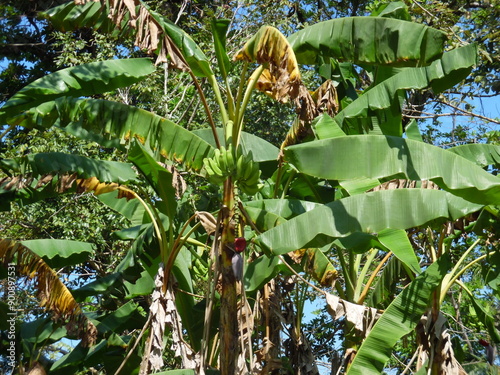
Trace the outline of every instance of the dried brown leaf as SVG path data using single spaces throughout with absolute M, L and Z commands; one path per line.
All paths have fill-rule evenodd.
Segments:
M 215 217 L 210 213 L 205 211 L 197 211 L 195 214 L 197 218 L 200 222 L 201 224 L 204 228 L 208 235 L 212 235 L 215 233 L 217 225 L 217 221 Z
M 350 322 L 359 333 L 365 336 L 369 333 L 374 323 L 378 318 L 378 314 L 376 309 L 353 303 L 342 299 L 329 293 L 325 293 L 327 308 L 332 318 L 336 320 L 344 316 L 348 322 Z

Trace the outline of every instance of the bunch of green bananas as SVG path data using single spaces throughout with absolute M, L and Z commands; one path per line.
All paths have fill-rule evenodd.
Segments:
M 260 176 L 261 172 L 258 163 L 253 161 L 253 157 L 251 152 L 244 154 L 239 146 L 235 151 L 231 144 L 227 149 L 223 147 L 219 149 L 215 149 L 213 158 L 205 158 L 203 161 L 209 182 L 220 185 L 229 177 L 233 177 L 238 186 L 244 194 L 252 195 L 256 194 L 263 186 L 260 182 Z

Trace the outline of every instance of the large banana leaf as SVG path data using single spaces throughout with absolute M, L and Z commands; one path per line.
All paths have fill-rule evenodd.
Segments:
M 454 220 L 476 211 L 484 206 L 466 200 L 441 190 L 421 189 L 398 189 L 396 190 L 386 190 L 352 196 L 319 206 L 280 225 L 258 236 L 256 240 L 263 248 L 268 249 L 275 254 L 282 254 L 298 249 L 310 247 L 321 247 L 331 243 L 337 238 L 348 238 L 359 233 L 364 237 L 388 229 L 406 229 L 422 225 L 439 218 Z
M 442 280 L 451 266 L 449 256 L 443 256 L 430 266 L 400 293 L 397 297 L 389 306 L 378 320 L 371 331 L 363 342 L 348 370 L 347 375 L 358 375 L 382 374 L 385 363 L 390 359 L 393 346 L 405 335 L 412 331 L 417 325 L 428 306 L 432 293 Z
M 291 35 L 288 39 L 294 50 L 299 63 L 306 64 L 314 64 L 332 57 L 340 61 L 348 61 L 360 64 L 370 64 L 404 66 L 424 66 L 441 56 L 446 37 L 443 32 L 423 25 L 406 21 L 380 17 L 353 17 L 349 18 L 335 19 L 315 24 Z
M 488 173 L 475 164 L 455 154 L 426 143 L 398 137 L 374 135 L 353 136 L 339 137 L 292 146 L 285 150 L 285 158 L 303 173 L 317 177 L 335 180 L 342 180 L 368 178 L 405 178 L 413 180 L 431 180 L 442 188 L 468 200 L 486 205 L 500 204 L 500 178 Z
M 55 7 L 47 11 L 45 15 L 55 27 L 61 30 L 73 30 L 83 27 L 90 27 L 107 32 L 114 31 L 115 35 L 126 36 L 135 36 L 137 46 L 150 52 L 155 52 L 160 56 L 159 61 L 163 63 L 168 55 L 176 61 L 179 57 L 172 49 L 171 42 L 176 46 L 191 69 L 195 75 L 200 76 L 213 75 L 208 59 L 189 35 L 166 18 L 151 10 L 146 4 L 139 0 L 125 1 L 117 1 L 112 8 L 109 1 L 103 0 L 97 2 L 88 0 L 82 5 L 77 5 L 72 2 Z M 131 9 L 135 10 L 131 15 Z
M 131 164 L 120 162 L 92 159 L 79 155 L 56 152 L 46 153 L 30 154 L 20 157 L 12 159 L 2 159 L 0 162 L 0 169 L 9 174 L 22 174 L 31 173 L 35 176 L 40 176 L 52 174 L 77 173 L 79 177 L 84 178 L 96 177 L 99 181 L 108 182 L 126 183 L 137 180 L 137 176 Z
M 400 97 L 402 90 L 432 88 L 434 92 L 438 93 L 455 85 L 465 78 L 470 72 L 477 59 L 476 45 L 471 44 L 443 54 L 442 58 L 425 67 L 403 69 L 398 73 L 382 82 L 365 92 L 336 115 L 333 119 L 341 128 L 350 133 L 358 133 L 367 132 L 372 129 L 379 130 L 388 135 L 401 135 L 402 131 L 401 120 L 401 110 Z M 375 115 L 378 121 L 374 123 Z
M 255 223 L 259 230 L 266 231 L 279 225 L 294 217 L 323 206 L 317 203 L 288 199 L 266 199 L 266 200 L 246 202 L 245 209 L 249 216 Z M 380 231 L 377 237 L 369 235 L 361 238 L 352 238 L 346 242 L 345 238 L 341 247 L 352 248 L 354 243 L 358 243 L 359 247 L 358 252 L 365 251 L 369 248 L 376 247 L 393 252 L 396 256 L 416 274 L 420 273 L 420 269 L 419 262 L 416 256 L 404 230 L 391 230 Z M 329 260 L 323 255 L 319 249 L 309 249 L 314 252 L 307 254 L 317 261 L 325 271 L 333 269 L 325 262 Z M 317 268 L 312 270 L 313 274 L 318 273 Z M 324 271 L 321 275 L 325 275 Z
M 18 115 L 23 111 L 62 96 L 82 97 L 111 91 L 118 88 L 128 86 L 141 80 L 155 70 L 154 66 L 149 58 L 137 58 L 139 59 L 113 60 L 89 63 L 63 69 L 43 77 L 26 86 L 9 99 L 0 110 L 0 123 L 6 123 L 8 119 Z
M 203 159 L 213 152 L 212 146 L 198 136 L 162 117 L 141 109 L 116 102 L 92 99 L 59 98 L 58 100 L 46 103 L 25 113 L 19 125 L 26 127 L 47 127 L 57 124 L 62 127 L 70 125 L 72 133 L 81 129 L 94 134 L 102 135 L 101 141 L 112 138 L 119 138 L 123 144 L 135 137 L 142 143 L 155 152 L 157 157 L 162 156 L 182 163 L 187 167 L 199 172 L 203 165 Z M 93 141 L 95 137 L 90 136 Z

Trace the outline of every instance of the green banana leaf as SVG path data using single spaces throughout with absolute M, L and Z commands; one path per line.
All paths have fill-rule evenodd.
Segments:
M 421 189 L 398 189 L 396 190 L 384 190 L 345 198 L 317 207 L 282 224 L 258 236 L 255 241 L 262 247 L 270 251 L 274 254 L 282 254 L 298 249 L 310 247 L 321 247 L 331 243 L 337 238 L 348 238 L 359 233 L 364 237 L 372 237 L 371 233 L 376 233 L 388 229 L 406 229 L 422 225 L 440 218 L 454 220 L 476 211 L 484 206 L 471 202 L 441 190 Z
M 366 305 L 374 308 L 385 310 L 392 301 L 399 290 L 398 287 L 398 282 L 406 275 L 404 272 L 401 261 L 395 257 L 391 257 L 387 264 L 383 267 L 382 272 L 365 301 Z
M 120 23 L 116 25 L 107 17 L 111 12 L 111 7 L 109 1 L 105 0 L 101 0 L 96 6 L 96 2 L 90 1 L 83 5 L 77 5 L 72 2 L 52 8 L 43 13 L 55 28 L 64 31 L 75 30 L 82 27 L 88 27 L 107 32 L 112 32 L 115 36 L 126 37 L 136 37 L 137 31 L 130 23 L 131 19 L 130 14 L 127 10 Z M 141 46 L 141 48 L 151 47 L 158 54 L 166 49 L 162 33 L 169 37 L 181 52 L 184 58 L 195 75 L 203 77 L 213 74 L 208 60 L 203 52 L 188 34 L 161 15 L 153 11 L 144 3 L 140 1 L 140 7 L 145 12 L 137 12 L 138 16 L 137 24 L 140 24 L 147 19 L 141 19 L 144 14 L 148 17 L 147 21 L 155 21 L 159 27 L 158 34 L 153 36 L 149 42 L 149 46 Z M 152 42 L 156 37 L 159 41 L 158 46 L 154 46 Z
M 109 207 L 115 211 L 119 213 L 129 220 L 132 226 L 139 226 L 145 223 L 150 223 L 151 221 L 149 216 L 146 212 L 144 207 L 138 200 L 134 199 L 129 200 L 125 199 L 118 199 L 118 192 L 114 191 L 109 193 L 99 195 L 98 199 Z
M 316 203 L 289 199 L 266 199 L 266 200 L 246 202 L 245 209 L 252 220 L 260 231 L 266 231 L 286 222 L 287 220 L 314 209 L 322 207 L 322 205 Z M 421 272 L 418 260 L 404 230 L 397 230 L 387 229 L 381 231 L 378 236 L 368 235 L 362 238 L 358 238 L 344 239 L 341 247 L 353 249 L 351 248 L 358 247 L 355 252 L 363 252 L 370 248 L 375 247 L 393 252 L 411 271 L 417 274 Z M 333 265 L 324 263 L 329 259 L 318 249 L 309 249 L 315 253 L 310 254 L 318 266 L 310 271 L 317 276 L 317 280 L 320 282 L 328 271 L 334 269 Z
M 453 50 L 442 55 L 441 59 L 434 61 L 430 66 L 414 68 L 404 68 L 398 73 L 378 84 L 365 92 L 336 115 L 334 119 L 338 126 L 348 133 L 353 134 L 368 132 L 372 129 L 379 130 L 384 134 L 401 136 L 402 132 L 401 119 L 401 96 L 402 90 L 432 88 L 433 92 L 438 93 L 452 87 L 468 76 L 477 59 L 477 47 L 473 43 Z
M 242 132 L 240 143 L 242 148 L 242 152 L 245 154 L 252 152 L 253 160 L 257 162 L 273 161 L 277 161 L 279 152 L 279 148 L 267 141 L 250 133 Z M 213 147 L 215 148 L 216 146 L 212 131 L 211 129 L 206 128 L 202 129 L 193 130 L 192 133 L 198 136 L 207 142 Z M 219 139 L 224 139 L 224 130 L 221 128 L 217 128 L 217 132 Z
M 148 148 L 154 151 L 156 158 L 163 157 L 182 163 L 187 167 L 195 171 L 201 170 L 204 158 L 212 155 L 213 149 L 211 145 L 193 133 L 162 117 L 135 107 L 111 101 L 92 99 L 59 98 L 59 99 L 32 109 L 24 114 L 18 125 L 29 128 L 40 127 L 46 128 L 56 124 L 63 128 L 71 124 L 72 133 L 77 129 L 83 129 L 88 132 L 100 135 L 103 139 L 120 138 L 121 148 L 125 152 L 125 143 L 135 137 Z M 89 140 L 96 140 L 93 136 Z
M 214 41 L 214 47 L 221 76 L 225 80 L 232 67 L 231 63 L 227 54 L 226 45 L 226 37 L 228 29 L 230 24 L 230 20 L 224 19 L 212 19 L 211 24 L 211 29 Z
M 52 153 L 46 153 L 30 154 L 20 157 L 12 159 L 4 159 L 0 160 L 0 168 L 9 175 L 30 173 L 37 177 L 49 174 L 77 173 L 80 178 L 87 178 L 96 177 L 99 181 L 104 182 L 129 183 L 137 180 L 137 176 L 131 164 L 120 162 L 92 159 L 79 155 L 54 152 Z
M 395 1 L 390 3 L 380 4 L 376 10 L 372 12 L 371 16 L 382 17 L 386 17 L 395 19 L 399 19 L 409 21 L 412 19 L 408 11 L 408 7 L 403 2 L 399 1 Z
M 326 139 L 288 147 L 284 152 L 286 160 L 291 163 L 301 172 L 316 177 L 337 180 L 342 180 L 368 178 L 384 178 L 388 180 L 394 178 L 405 178 L 413 180 L 431 180 L 443 189 L 476 203 L 487 205 L 500 203 L 500 179 L 473 163 L 455 154 L 426 143 L 398 137 L 374 135 L 358 135 Z
M 402 337 L 412 331 L 417 325 L 428 306 L 432 293 L 440 283 L 451 266 L 449 256 L 442 256 L 405 288 L 389 306 L 378 320 L 362 344 L 348 370 L 347 375 L 377 375 L 383 372 L 384 366 L 391 356 L 392 348 Z
M 43 258 L 49 267 L 55 269 L 78 264 L 85 262 L 94 251 L 94 245 L 90 243 L 69 240 L 47 239 L 40 239 L 36 240 L 31 240 L 21 241 L 20 243 L 30 249 L 34 253 Z
M 485 167 L 489 165 L 493 165 L 498 166 L 500 163 L 500 146 L 491 144 L 482 144 L 476 143 L 474 144 L 470 144 L 462 145 L 454 147 L 447 149 L 447 150 L 463 157 L 473 162 L 482 167 Z
M 0 123 L 12 123 L 12 118 L 19 115 L 24 111 L 63 96 L 83 97 L 108 92 L 118 88 L 125 87 L 140 81 L 153 72 L 155 68 L 149 58 L 136 58 L 138 59 L 112 60 L 89 63 L 63 69 L 43 77 L 29 84 L 12 96 L 0 109 Z
M 288 39 L 294 50 L 299 64 L 317 64 L 319 60 L 326 61 L 330 56 L 340 61 L 349 61 L 358 64 L 369 64 L 403 66 L 424 66 L 441 56 L 446 38 L 445 33 L 435 29 L 417 23 L 381 17 L 351 17 L 321 22 L 292 34 Z
M 393 229 L 386 229 L 378 233 L 377 237 L 379 242 L 388 249 L 392 251 L 397 258 L 404 264 L 409 267 L 410 270 L 416 274 L 420 274 L 421 270 L 418 259 L 405 231 L 401 229 L 397 230 Z
M 173 176 L 171 172 L 159 165 L 156 161 L 139 142 L 133 140 L 128 155 L 128 160 L 134 163 L 138 170 L 144 175 L 146 179 L 162 201 L 162 204 L 157 203 L 157 207 L 160 207 L 160 211 L 167 215 L 171 222 L 173 221 L 176 211 L 177 203 L 175 197 L 175 190 L 172 184 L 172 180 Z

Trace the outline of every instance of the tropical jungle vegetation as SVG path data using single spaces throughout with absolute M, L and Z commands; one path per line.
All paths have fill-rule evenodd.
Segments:
M 94 0 L 19 2 L 9 0 L 0 5 L 1 100 L 0 115 L 0 275 L 2 279 L 0 371 L 18 374 L 408 374 L 498 374 L 500 253 L 499 249 L 500 164 L 499 119 L 481 111 L 481 101 L 495 99 L 500 91 L 498 22 L 500 5 L 490 1 L 284 1 Z

